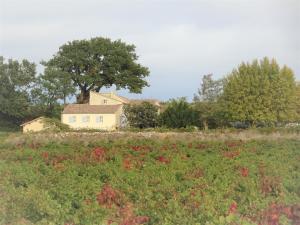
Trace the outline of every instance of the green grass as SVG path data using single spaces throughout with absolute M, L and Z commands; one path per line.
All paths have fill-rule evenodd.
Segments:
M 300 202 L 300 141 L 283 139 L 276 141 L 261 140 L 241 141 L 200 141 L 195 138 L 187 141 L 183 139 L 119 138 L 95 139 L 88 141 L 67 138 L 63 140 L 31 141 L 30 137 L 26 136 L 26 141 L 16 141 L 11 137 L 6 140 L 0 139 L 0 224 L 106 224 L 111 220 L 113 224 L 131 225 L 136 224 L 259 224 L 257 223 L 270 224 L 272 219 L 284 224 L 291 224 L 295 216 L 289 212 Z

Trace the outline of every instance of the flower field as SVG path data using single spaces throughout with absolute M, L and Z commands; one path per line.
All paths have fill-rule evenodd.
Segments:
M 258 224 L 263 225 L 300 224 L 300 140 L 253 140 L 201 141 L 197 139 L 182 139 L 126 138 L 102 139 L 85 142 L 85 141 L 67 138 L 58 142 L 51 140 L 41 142 L 37 141 L 13 142 L 1 140 L 0 149 L 0 224 L 116 224 L 123 225 L 156 224 Z

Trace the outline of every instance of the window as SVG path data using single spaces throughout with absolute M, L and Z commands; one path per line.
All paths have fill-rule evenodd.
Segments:
M 103 116 L 96 116 L 96 123 L 103 123 Z
M 105 104 L 107 104 L 108 100 L 107 102 L 107 99 L 104 99 L 103 102 Z
M 90 119 L 90 117 L 88 116 L 82 116 L 82 122 L 84 123 L 88 123 Z
M 69 116 L 69 123 L 73 123 L 76 122 L 76 116 Z

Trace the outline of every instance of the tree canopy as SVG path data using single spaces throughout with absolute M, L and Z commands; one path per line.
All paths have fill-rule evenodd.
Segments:
M 221 95 L 223 90 L 223 79 L 215 80 L 213 80 L 212 76 L 214 75 L 210 74 L 207 74 L 202 77 L 202 81 L 197 93 L 194 96 L 194 101 L 203 102 L 216 102 Z
M 60 70 L 63 73 L 57 73 L 57 76 L 66 77 L 71 80 L 73 85 L 80 90 L 80 94 L 78 98 L 78 103 L 83 103 L 87 102 L 89 95 L 89 91 L 94 91 L 99 92 L 102 87 L 110 87 L 114 84 L 117 89 L 123 88 L 128 89 L 132 92 L 136 93 L 140 93 L 143 87 L 148 86 L 148 82 L 144 79 L 150 74 L 148 68 L 144 67 L 137 62 L 138 58 L 137 54 L 135 52 L 135 46 L 126 44 L 120 40 L 113 41 L 108 38 L 97 37 L 89 40 L 76 40 L 63 45 L 59 49 L 52 59 L 44 64 L 48 67 L 54 67 Z
M 212 75 L 212 74 L 208 74 L 203 76 L 201 84 L 199 89 L 198 90 L 197 94 L 194 95 L 194 105 L 199 114 L 199 119 L 202 125 L 202 126 L 205 130 L 209 128 L 210 127 L 216 127 L 220 121 L 219 119 L 220 109 L 218 100 L 222 94 L 223 88 L 223 79 L 215 80 L 213 80 Z
M 15 123 L 19 123 L 21 121 L 27 116 L 33 114 L 31 106 L 31 97 L 30 93 L 33 87 L 36 77 L 35 78 L 36 70 L 36 65 L 26 60 L 19 61 L 10 59 L 5 61 L 4 57 L 0 56 L 0 116 L 11 120 Z
M 60 113 L 62 109 L 61 102 L 63 101 L 64 105 L 66 104 L 66 100 L 68 96 L 74 95 L 76 90 L 74 86 L 72 85 L 71 80 L 67 79 L 67 76 L 60 76 L 61 72 L 56 68 L 52 67 L 48 67 L 44 69 L 44 73 L 38 76 L 35 83 L 35 87 L 32 92 L 32 96 L 35 104 L 38 109 L 45 115 L 49 117 L 55 117 L 60 118 Z
M 299 121 L 300 121 L 300 85 L 299 81 L 296 85 L 296 120 Z
M 280 67 L 274 59 L 270 60 L 265 58 L 260 61 L 255 60 L 251 63 L 243 63 L 233 70 L 231 74 L 228 75 L 225 81 L 224 90 L 222 97 L 222 103 L 226 116 L 229 121 L 239 121 L 248 123 L 255 126 L 258 123 L 271 124 L 277 122 L 288 121 L 294 119 L 295 109 L 295 91 L 296 89 L 293 71 L 286 66 Z

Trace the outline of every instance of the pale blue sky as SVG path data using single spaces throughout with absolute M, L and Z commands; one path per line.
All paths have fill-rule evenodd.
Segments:
M 300 0 L 166 0 L 41 0 L 0 0 L 0 54 L 7 58 L 14 58 L 19 59 L 26 58 L 37 63 L 50 58 L 64 42 L 76 39 L 86 39 L 97 36 L 109 37 L 113 39 L 120 39 L 137 46 L 136 52 L 140 57 L 139 61 L 150 69 L 151 73 L 149 79 L 150 87 L 144 89 L 142 95 L 136 95 L 130 94 L 126 91 L 120 91 L 124 96 L 138 98 L 157 98 L 163 100 L 184 96 L 191 98 L 198 88 L 203 74 L 213 73 L 216 78 L 223 77 L 242 61 L 246 61 L 266 56 L 276 58 L 280 64 L 286 64 L 293 69 L 298 80 L 300 79 Z

